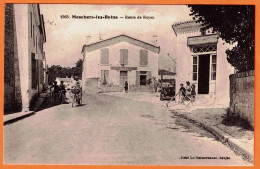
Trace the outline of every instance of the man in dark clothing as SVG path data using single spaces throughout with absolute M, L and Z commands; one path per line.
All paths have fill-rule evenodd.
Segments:
M 185 102 L 184 101 L 184 99 L 186 95 L 186 90 L 183 86 L 183 84 L 180 84 L 179 94 L 180 94 L 181 99 L 181 103 Z
M 129 82 L 125 81 L 125 85 L 124 87 L 126 94 L 128 91 L 128 83 Z
M 57 81 L 54 81 L 54 83 L 50 88 L 50 92 L 53 87 L 53 93 L 52 93 L 54 96 L 54 100 L 56 100 L 56 97 L 59 95 L 55 95 L 60 92 L 60 88 L 57 84 Z

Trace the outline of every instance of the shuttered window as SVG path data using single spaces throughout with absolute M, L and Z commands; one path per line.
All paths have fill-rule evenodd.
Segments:
M 120 49 L 120 65 L 124 65 L 122 66 L 127 65 L 128 65 L 128 49 Z
M 109 70 L 101 70 L 101 78 L 102 84 L 104 84 L 108 82 L 109 76 Z
M 31 53 L 31 88 L 33 89 L 37 89 L 37 60 L 35 58 L 35 53 Z
M 211 80 L 216 80 L 216 73 L 217 59 L 216 55 L 212 55 L 212 62 L 211 75 Z
M 196 81 L 197 79 L 198 65 L 198 61 L 197 56 L 193 56 L 193 80 Z
M 140 60 L 139 64 L 142 65 L 148 65 L 148 51 L 146 50 L 140 50 Z
M 140 86 L 140 71 L 136 71 L 136 86 Z
M 101 55 L 100 64 L 109 64 L 109 49 L 107 48 L 103 49 L 101 49 Z

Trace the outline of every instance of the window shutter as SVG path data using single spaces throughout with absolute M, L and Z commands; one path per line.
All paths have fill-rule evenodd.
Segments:
M 121 65 L 125 64 L 123 63 L 124 57 L 123 51 L 124 50 L 120 49 L 120 65 Z
M 106 49 L 101 49 L 101 61 L 100 59 L 101 62 L 99 63 L 104 64 L 109 64 L 109 49 L 105 48 Z
M 107 82 L 109 79 L 109 70 L 105 70 L 105 74 L 106 80 Z
M 104 70 L 101 70 L 101 79 L 103 82 L 104 78 Z
M 124 55 L 124 64 L 127 65 L 128 65 L 128 50 L 125 50 Z
M 127 65 L 128 63 L 128 50 L 126 49 L 120 49 L 120 64 L 123 65 Z
M 140 71 L 136 71 L 136 86 L 140 86 Z
M 140 65 L 147 65 L 148 63 L 148 51 L 146 50 L 140 50 Z

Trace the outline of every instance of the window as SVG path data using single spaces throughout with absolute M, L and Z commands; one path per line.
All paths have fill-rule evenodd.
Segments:
M 197 53 L 208 52 L 212 52 L 217 50 L 217 45 L 215 44 L 213 44 L 211 45 L 197 46 L 193 47 L 192 50 L 193 53 Z
M 31 88 L 33 89 L 37 89 L 37 62 L 35 58 L 35 53 L 31 53 L 31 71 L 32 75 L 31 80 Z
M 120 49 L 120 65 L 125 66 L 123 65 L 128 65 L 128 49 Z
M 103 49 L 101 49 L 100 53 L 101 51 L 101 54 L 100 64 L 109 64 L 109 49 L 107 48 Z
M 197 56 L 193 56 L 193 80 L 196 81 L 197 79 L 198 65 L 198 57 Z
M 108 80 L 109 76 L 108 78 L 109 74 L 109 70 L 101 70 L 101 81 L 102 85 L 106 85 L 108 81 Z
M 38 47 L 37 43 L 38 39 L 37 38 L 37 34 L 36 37 L 36 55 L 37 53 L 37 45 Z
M 216 80 L 216 69 L 217 59 L 216 55 L 212 55 L 212 63 L 211 68 L 212 66 L 211 71 L 211 80 Z
M 140 85 L 143 86 L 141 85 L 146 85 L 147 79 L 147 72 L 145 71 L 140 71 Z
M 32 34 L 33 31 L 32 20 L 32 12 L 30 12 L 30 18 L 31 30 L 31 39 L 32 37 L 33 32 Z
M 140 50 L 140 60 L 139 64 L 142 65 L 148 65 L 148 51 L 146 50 Z
M 34 24 L 33 27 L 33 42 L 35 47 L 35 38 L 34 40 L 35 35 L 34 28 Z

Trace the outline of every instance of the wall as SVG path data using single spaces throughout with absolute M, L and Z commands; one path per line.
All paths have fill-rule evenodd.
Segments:
M 152 76 L 155 76 L 158 80 L 158 54 L 148 50 L 148 66 L 144 66 L 140 67 L 139 64 L 140 57 L 140 53 L 139 53 L 142 48 L 128 43 L 126 42 L 122 42 L 111 46 L 106 47 L 109 49 L 109 65 L 100 65 L 100 49 L 87 53 L 83 54 L 85 55 L 85 65 L 84 63 L 86 74 L 85 78 L 100 78 L 101 74 L 101 70 L 109 70 L 109 76 L 108 83 L 112 83 L 115 85 L 119 85 L 120 80 L 119 77 L 120 72 L 116 70 L 110 70 L 110 66 L 120 66 L 119 62 L 120 60 L 120 49 L 128 49 L 128 65 L 126 66 L 133 67 L 137 67 L 138 71 L 150 71 L 152 72 Z M 136 83 L 136 72 L 137 71 L 133 70 L 132 71 L 128 71 L 128 79 L 131 85 Z
M 181 82 L 182 83 L 185 85 L 186 85 L 186 81 L 189 81 L 193 83 L 197 83 L 193 81 L 192 80 L 192 56 L 189 48 L 187 45 L 187 38 L 193 36 L 198 36 L 202 33 L 198 32 L 193 32 L 191 33 L 178 34 L 177 37 L 177 42 L 176 40 L 177 45 L 177 49 L 176 60 L 177 64 L 176 69 L 176 87 L 177 91 L 180 87 Z M 196 89 L 197 91 L 197 88 Z
M 253 126 L 254 128 L 254 71 L 249 71 L 247 72 L 237 73 L 229 76 L 230 80 L 230 114 L 228 115 L 235 117 L 239 116 L 241 118 L 249 122 L 252 128 Z
M 230 88 L 229 79 L 229 75 L 233 74 L 234 72 L 234 67 L 231 66 L 231 64 L 229 64 L 227 60 L 227 56 L 225 52 L 227 49 L 232 47 L 231 45 L 226 43 L 220 38 L 218 39 L 217 50 L 217 63 L 216 82 L 216 102 L 220 104 L 222 104 L 228 107 L 230 103 L 229 102 L 230 98 L 229 97 Z
M 43 80 L 43 66 L 42 62 L 43 56 L 43 52 L 42 45 L 43 41 L 40 37 L 42 36 L 39 29 L 40 22 L 39 13 L 39 9 L 37 4 L 14 4 L 14 14 L 16 22 L 15 27 L 16 31 L 15 32 L 17 36 L 17 44 L 21 44 L 17 46 L 17 50 L 19 62 L 19 70 L 21 83 L 22 103 L 22 107 L 23 111 L 29 111 L 29 109 L 32 105 L 33 98 L 37 97 L 38 92 L 41 92 L 42 88 Z M 37 76 L 39 84 L 36 89 L 32 89 L 32 73 L 31 53 L 35 53 L 36 62 L 38 63 Z M 34 26 L 34 34 L 33 31 L 32 26 Z
M 215 99 L 217 104 L 221 104 L 228 107 L 229 105 L 229 81 L 228 79 L 230 74 L 234 73 L 234 68 L 228 63 L 227 58 L 225 51 L 232 46 L 226 43 L 220 38 L 218 38 L 217 49 L 217 64 L 216 77 L 216 81 L 214 81 L 210 80 L 210 83 L 214 83 L 217 85 L 210 85 L 210 87 L 215 87 L 212 89 L 210 89 L 210 93 L 214 96 L 213 99 Z M 196 93 L 198 93 L 198 82 L 192 80 L 192 58 L 193 60 L 192 54 L 187 44 L 187 38 L 190 37 L 195 36 L 199 36 L 202 34 L 198 31 L 194 31 L 196 32 L 193 32 L 178 34 L 176 44 L 177 42 L 177 53 L 176 57 L 177 65 L 176 86 L 178 90 L 181 83 L 186 84 L 185 82 L 188 81 L 195 84 L 196 86 Z M 210 67 L 211 69 L 211 64 Z
M 5 36 L 4 43 L 5 41 L 4 50 L 4 103 L 4 113 L 7 114 L 12 112 L 21 111 L 22 107 L 21 89 L 20 85 L 19 66 L 18 62 L 19 64 L 17 49 L 17 41 L 15 24 L 14 9 L 13 4 L 6 4 L 5 7 Z

